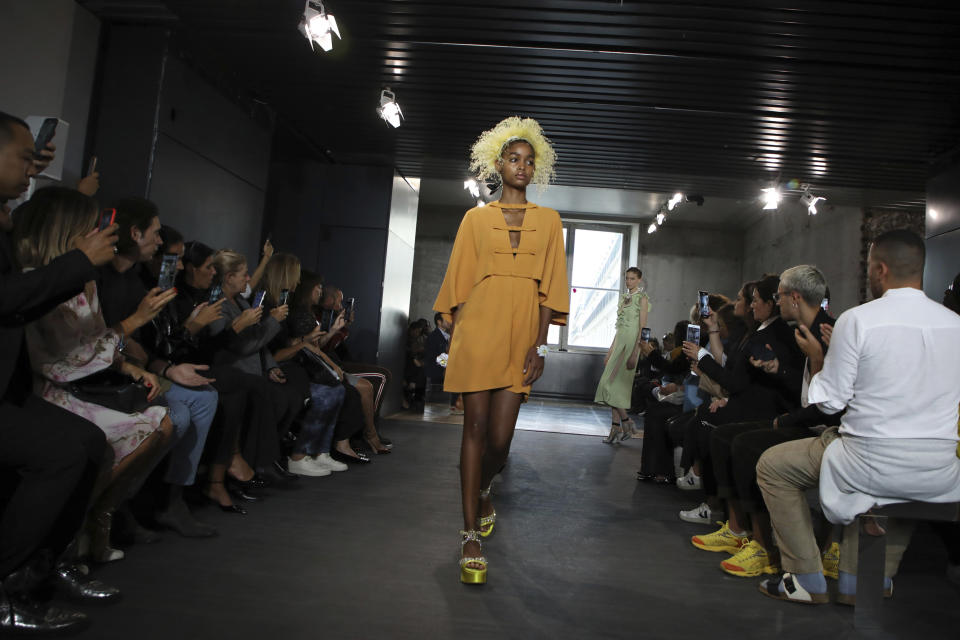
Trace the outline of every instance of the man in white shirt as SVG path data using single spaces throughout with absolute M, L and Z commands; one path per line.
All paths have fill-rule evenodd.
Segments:
M 881 235 L 871 246 L 867 271 L 874 300 L 842 314 L 834 327 L 827 358 L 805 329 L 797 339 L 810 359 L 811 374 L 808 400 L 830 415 L 846 409 L 839 429 L 828 429 L 820 437 L 790 442 L 769 449 L 757 465 L 758 482 L 765 499 L 782 558 L 784 577 L 761 582 L 760 592 L 775 598 L 810 603 L 828 602 L 826 586 L 804 492 L 819 485 L 823 509 L 832 522 L 847 524 L 841 554 L 838 603 L 854 602 L 857 540 L 856 516 L 875 506 L 905 501 L 960 502 L 960 461 L 956 456 L 958 403 L 960 399 L 960 317 L 926 297 L 921 289 L 925 256 L 923 240 L 908 231 L 894 231 Z M 907 523 L 889 522 L 885 589 L 892 595 L 892 580 L 910 536 Z

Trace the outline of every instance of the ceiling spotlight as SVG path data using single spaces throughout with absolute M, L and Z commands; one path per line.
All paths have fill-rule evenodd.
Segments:
M 473 179 L 469 179 L 464 182 L 464 189 L 467 189 L 474 198 L 479 198 L 480 194 L 480 189 L 478 183 Z
M 656 229 L 658 228 L 656 223 L 651 223 L 647 230 L 647 234 L 651 234 L 658 230 Z
M 330 51 L 333 46 L 333 34 L 339 39 L 341 38 L 336 21 L 333 15 L 326 12 L 321 0 L 306 0 L 303 14 L 298 29 L 309 41 L 312 49 L 315 49 L 314 44 L 318 45 L 325 51 Z
M 656 225 L 660 226 L 661 225 L 662 225 L 665 220 L 666 216 L 663 212 L 661 212 L 657 214 L 656 219 Z
M 781 193 L 779 187 L 775 186 L 762 189 L 761 199 L 763 203 L 763 210 L 773 210 L 777 209 L 781 199 Z
M 817 215 L 817 210 L 816 206 L 817 202 L 826 200 L 826 197 L 816 196 L 813 195 L 806 189 L 804 193 L 801 197 L 801 202 L 807 207 L 808 215 Z
M 929 217 L 933 220 L 937 220 L 939 215 L 938 211 L 936 209 L 930 208 L 928 211 Z
M 684 197 L 683 193 L 677 192 L 673 196 L 667 203 L 668 210 L 671 211 L 679 204 L 683 201 Z
M 397 129 L 401 124 L 401 120 L 403 116 L 401 109 L 396 101 L 394 93 L 388 88 L 382 90 L 380 98 L 380 105 L 377 109 L 378 115 L 386 122 Z

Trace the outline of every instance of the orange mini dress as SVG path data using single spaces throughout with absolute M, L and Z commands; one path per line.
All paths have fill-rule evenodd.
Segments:
M 499 201 L 467 211 L 459 228 L 443 282 L 434 306 L 435 311 L 450 314 L 460 307 L 452 337 L 445 376 L 444 391 L 460 393 L 504 388 L 526 396 L 531 386 L 523 384 L 523 365 L 529 349 L 536 346 L 539 329 L 540 305 L 553 310 L 552 324 L 565 325 L 569 307 L 569 289 L 561 219 L 557 211 L 530 203 L 522 205 L 501 205 Z M 504 219 L 503 209 L 525 209 L 523 225 L 510 227 Z M 511 247 L 509 231 L 520 231 L 518 248 Z

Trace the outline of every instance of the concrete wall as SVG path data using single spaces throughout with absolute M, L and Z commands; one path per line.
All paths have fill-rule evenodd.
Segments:
M 815 264 L 824 274 L 831 292 L 830 311 L 836 316 L 859 303 L 859 291 L 860 247 L 862 212 L 859 207 L 822 207 L 818 216 L 809 216 L 803 207 L 795 203 L 786 203 L 776 210 L 765 213 L 745 231 L 743 241 L 743 280 L 755 279 L 764 273 L 779 273 L 788 267 L 800 264 Z
M 71 0 L 23 0 L 0 2 L 0 23 L 3 33 L 0 43 L 0 110 L 22 117 L 31 115 L 56 116 L 70 124 L 67 147 L 58 149 L 58 155 L 64 158 L 63 182 L 72 186 L 87 168 L 85 145 L 96 66 L 100 28 L 100 20 Z
M 688 318 L 691 306 L 696 303 L 699 289 L 722 294 L 734 299 L 742 280 L 743 237 L 740 229 L 707 228 L 700 226 L 665 225 L 653 235 L 641 234 L 639 264 L 653 306 L 647 324 L 658 337 L 672 330 L 677 321 Z

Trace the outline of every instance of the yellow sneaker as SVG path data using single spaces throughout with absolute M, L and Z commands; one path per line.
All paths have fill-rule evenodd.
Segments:
M 825 577 L 836 580 L 839 575 L 839 556 L 840 550 L 838 542 L 833 542 L 826 552 L 823 553 L 822 557 L 823 573 Z
M 771 563 L 769 556 L 765 549 L 757 541 L 750 541 L 740 549 L 737 554 L 720 563 L 722 570 L 729 574 L 744 577 L 753 577 L 765 574 L 779 574 L 779 567 Z
M 749 537 L 745 535 L 741 536 L 734 535 L 729 528 L 728 522 L 724 522 L 719 530 L 712 533 L 699 536 L 693 536 L 691 539 L 692 544 L 697 548 L 713 552 L 727 552 L 731 554 L 736 554 L 744 546 L 749 542 Z

